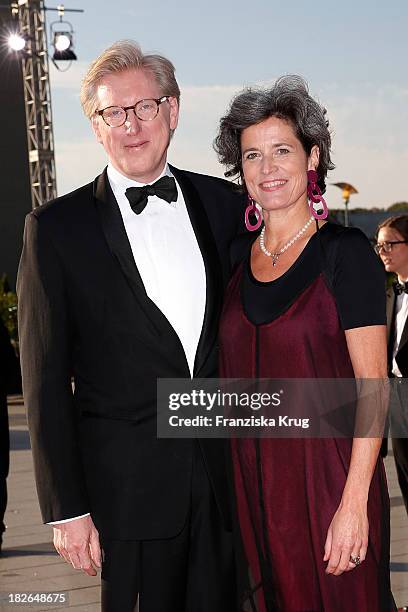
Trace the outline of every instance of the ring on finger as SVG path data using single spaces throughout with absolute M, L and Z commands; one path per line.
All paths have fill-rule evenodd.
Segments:
M 350 562 L 357 566 L 361 564 L 361 561 L 360 556 L 355 556 L 354 558 L 351 554 L 350 558 Z

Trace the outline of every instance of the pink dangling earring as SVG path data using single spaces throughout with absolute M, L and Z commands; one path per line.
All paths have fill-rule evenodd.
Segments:
M 309 199 L 309 205 L 310 211 L 313 217 L 317 220 L 322 220 L 328 218 L 328 208 L 326 203 L 323 197 L 319 185 L 317 184 L 318 178 L 318 173 L 314 170 L 308 170 L 307 173 L 308 184 L 307 191 Z M 314 204 L 317 204 L 320 203 L 321 207 L 317 210 L 315 209 Z
M 262 218 L 261 214 L 256 206 L 255 202 L 248 193 L 248 203 L 247 207 L 245 211 L 245 226 L 248 231 L 256 231 L 261 226 L 262 222 Z M 249 218 L 250 215 L 254 215 L 257 219 L 256 224 L 252 225 Z

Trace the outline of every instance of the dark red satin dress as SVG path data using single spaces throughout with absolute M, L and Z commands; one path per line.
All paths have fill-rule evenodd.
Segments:
M 328 528 L 340 502 L 348 471 L 352 443 L 350 439 L 261 439 L 233 439 L 231 443 L 235 493 L 241 534 L 254 590 L 254 598 L 258 612 L 390 612 L 393 608 L 389 579 L 389 502 L 384 469 L 381 459 L 377 463 L 371 484 L 368 506 L 370 531 L 367 558 L 360 566 L 340 576 L 325 575 L 324 548 Z M 270 322 L 254 325 L 245 312 L 242 295 L 242 277 L 248 262 L 244 262 L 238 268 L 229 285 L 221 323 L 221 376 L 227 378 L 350 378 L 354 376 L 334 296 L 328 285 L 323 271 L 310 281 L 292 303 Z

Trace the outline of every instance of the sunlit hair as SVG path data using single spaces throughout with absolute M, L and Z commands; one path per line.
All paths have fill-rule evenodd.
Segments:
M 276 117 L 290 123 L 293 128 L 307 155 L 310 155 L 313 146 L 317 145 L 320 153 L 317 171 L 319 178 L 318 183 L 322 191 L 325 192 L 325 180 L 328 171 L 334 168 L 330 155 L 331 139 L 328 127 L 329 123 L 326 117 L 326 109 L 310 96 L 307 83 L 302 77 L 295 75 L 287 75 L 279 78 L 271 88 L 246 88 L 234 97 L 227 113 L 220 121 L 219 131 L 214 142 L 214 147 L 221 163 L 227 167 L 226 177 L 240 177 L 241 183 L 245 185 L 242 167 L 241 136 L 243 130 L 249 127 L 262 122 L 271 117 Z
M 386 219 L 380 223 L 377 229 L 377 235 L 378 237 L 379 230 L 383 228 L 387 228 L 394 229 L 401 235 L 404 240 L 408 240 L 408 214 L 401 214 L 403 215 L 392 216 Z
M 175 97 L 179 103 L 180 91 L 175 76 L 175 69 L 172 63 L 165 57 L 155 54 L 144 54 L 138 44 L 131 40 L 123 40 L 115 43 L 104 51 L 91 65 L 82 82 L 80 96 L 81 104 L 85 114 L 89 119 L 98 109 L 98 98 L 97 91 L 99 83 L 108 75 L 125 71 L 131 69 L 140 69 L 151 74 L 158 84 L 160 91 L 160 96 L 166 95 Z

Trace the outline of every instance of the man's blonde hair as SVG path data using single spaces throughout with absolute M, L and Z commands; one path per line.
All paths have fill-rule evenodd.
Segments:
M 115 43 L 104 51 L 91 65 L 82 82 L 80 96 L 81 104 L 85 114 L 89 118 L 94 114 L 98 107 L 97 89 L 100 82 L 107 75 L 131 69 L 139 69 L 151 73 L 159 86 L 161 94 L 175 97 L 179 103 L 180 91 L 175 76 L 175 69 L 172 63 L 166 58 L 157 54 L 144 54 L 137 42 L 130 40 L 123 40 Z

